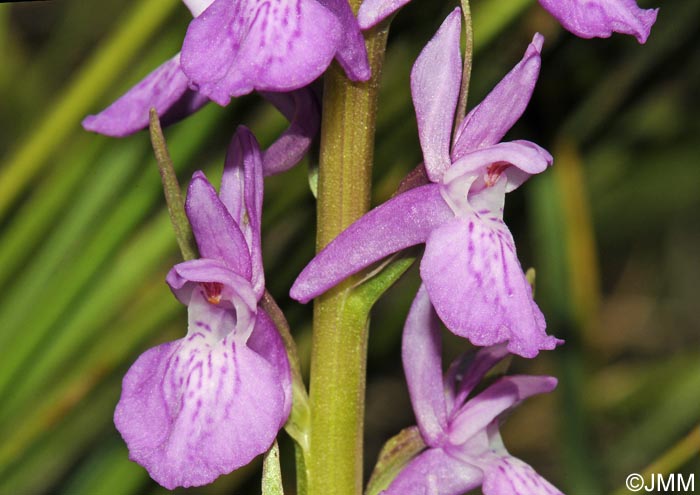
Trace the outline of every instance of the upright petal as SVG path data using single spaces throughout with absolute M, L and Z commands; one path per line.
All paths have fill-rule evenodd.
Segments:
M 371 28 L 398 10 L 411 0 L 364 0 L 359 9 L 357 18 L 361 29 L 364 30 Z
M 582 38 L 591 38 L 595 37 L 606 38 L 611 36 L 613 32 L 634 35 L 640 44 L 645 43 L 656 20 L 658 9 L 640 9 L 635 0 L 539 0 L 541 5 L 553 15 L 566 29 Z
M 519 264 L 513 239 L 505 224 L 496 217 L 481 218 L 477 212 L 470 216 L 455 219 L 435 230 L 429 236 L 420 268 L 423 281 L 438 314 L 449 330 L 458 335 L 468 338 L 476 346 L 486 346 L 508 341 L 508 351 L 525 357 L 535 357 L 540 350 L 554 348 L 559 342 L 556 338 L 546 335 L 544 317 L 532 298 L 532 291 Z
M 452 457 L 439 448 L 433 448 L 425 451 L 412 460 L 399 474 L 383 493 L 385 495 L 461 495 L 479 486 L 484 478 L 481 469 Z
M 286 422 L 292 405 L 292 389 L 290 368 L 287 355 L 284 344 L 280 335 L 270 317 L 260 308 L 258 311 L 254 330 L 247 342 L 247 346 L 266 360 L 276 371 L 280 387 L 283 391 L 284 395 L 284 406 L 279 427 L 282 428 Z
M 320 4 L 324 6 L 336 15 L 340 22 L 342 33 L 342 37 L 335 57 L 350 79 L 356 81 L 365 81 L 369 80 L 371 73 L 363 36 L 361 32 L 356 18 L 349 4 L 348 0 L 317 0 Z
M 263 171 L 265 176 L 274 175 L 288 170 L 300 162 L 309 149 L 320 127 L 320 106 L 313 90 L 309 87 L 305 87 L 289 93 L 279 93 L 263 92 L 262 96 L 274 104 L 290 122 L 290 125 L 280 137 L 262 153 Z
M 449 441 L 454 445 L 459 445 L 464 443 L 479 432 L 486 429 L 488 425 L 506 411 L 516 406 L 524 400 L 534 395 L 551 392 L 557 386 L 557 381 L 554 377 L 520 375 L 522 376 L 508 376 L 500 379 L 478 395 L 467 402 L 457 413 L 450 423 Z
M 402 346 L 402 359 L 412 404 L 419 429 L 426 444 L 433 447 L 439 446 L 446 436 L 447 426 L 447 411 L 445 397 L 443 390 L 443 377 L 441 361 L 441 347 L 440 324 L 425 288 L 421 285 L 413 302 L 405 323 Z
M 460 48 L 461 22 L 461 13 L 458 7 L 446 19 L 436 34 L 425 47 L 414 64 L 411 74 L 411 90 L 416 113 L 419 134 L 426 170 L 430 179 L 434 182 L 439 181 L 443 173 L 450 165 L 450 147 L 454 116 L 459 95 L 462 71 Z
M 246 94 L 255 89 L 269 91 L 290 91 L 307 85 L 325 71 L 336 53 L 342 36 L 340 22 L 334 14 L 314 0 L 281 0 L 273 4 L 263 0 L 216 0 L 202 14 L 191 22 L 183 44 L 182 65 L 184 71 L 202 93 L 222 105 L 226 105 L 231 97 Z
M 452 363 L 445 377 L 445 389 L 448 402 L 448 414 L 452 417 L 462 406 L 475 387 L 479 384 L 488 371 L 509 354 L 505 345 L 497 345 L 480 348 L 476 354 L 472 352 L 458 359 Z
M 264 289 L 264 275 L 262 263 L 261 240 L 261 223 L 263 192 L 263 177 L 262 162 L 259 146 L 255 137 L 245 126 L 239 126 L 230 144 L 222 178 L 220 197 L 226 208 L 242 232 L 245 239 L 250 257 L 252 269 L 251 281 L 258 298 L 262 296 Z
M 114 137 L 123 137 L 148 127 L 150 108 L 155 108 L 158 114 L 165 123 L 172 123 L 196 111 L 208 101 L 206 97 L 189 89 L 187 78 L 180 68 L 180 53 L 164 63 L 99 114 L 87 116 L 82 123 L 83 127 L 87 130 Z
M 250 280 L 252 272 L 249 249 L 243 234 L 211 185 L 202 172 L 195 172 L 189 186 L 185 208 L 195 236 L 200 254 L 204 258 L 222 261 L 239 275 Z
M 534 37 L 532 42 L 528 47 L 523 58 L 498 84 L 481 103 L 471 110 L 459 126 L 452 152 L 452 158 L 455 162 L 466 153 L 473 150 L 498 143 L 521 116 L 528 104 L 535 86 L 538 77 L 541 64 L 541 51 L 544 39 L 542 35 L 538 33 Z
M 196 327 L 191 316 L 188 338 L 162 345 L 145 352 L 129 370 L 123 381 L 121 398 L 115 411 L 115 424 L 129 447 L 130 458 L 145 467 L 157 482 L 170 489 L 180 486 L 197 486 L 205 484 L 244 465 L 268 449 L 278 432 L 284 405 L 284 394 L 279 384 L 276 370 L 263 358 L 248 348 L 229 339 L 215 340 L 211 334 Z
M 512 456 L 505 456 L 498 459 L 486 468 L 482 490 L 484 495 L 564 495 L 561 491 L 539 475 L 533 468 L 524 462 Z
M 406 191 L 367 213 L 344 231 L 318 254 L 303 270 L 290 290 L 291 297 L 301 302 L 305 303 L 337 284 L 349 276 L 393 253 L 414 245 L 425 242 L 431 231 L 454 216 L 448 205 L 441 196 L 438 185 L 430 184 Z

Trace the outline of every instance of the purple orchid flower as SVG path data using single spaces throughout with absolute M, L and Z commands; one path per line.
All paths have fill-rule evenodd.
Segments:
M 640 9 L 635 0 L 539 0 L 540 4 L 556 18 L 567 30 L 582 38 L 606 38 L 611 36 L 613 32 L 634 35 L 641 44 L 645 43 L 656 20 L 658 9 Z M 365 0 L 358 11 L 358 21 L 362 29 L 369 29 L 400 9 L 411 0 Z
M 441 347 L 439 321 L 432 307 L 425 288 L 421 287 L 409 313 L 404 330 L 402 356 L 411 400 L 420 432 L 428 448 L 408 463 L 385 491 L 384 495 L 460 495 L 481 485 L 484 495 L 561 495 L 560 491 L 539 475 L 527 464 L 509 454 L 505 448 L 499 432 L 499 418 L 528 397 L 552 391 L 557 385 L 556 378 L 545 376 L 509 376 L 500 378 L 483 391 L 469 398 L 485 374 L 508 354 L 504 345 L 482 348 L 470 362 L 464 357 L 454 362 L 443 379 L 441 364 Z
M 195 112 L 211 99 L 222 105 L 228 104 L 231 96 L 240 96 L 257 89 L 280 110 L 291 123 L 274 150 L 269 150 L 262 156 L 265 175 L 279 174 L 299 162 L 310 146 L 320 124 L 320 108 L 315 95 L 308 85 L 322 74 L 335 56 L 352 80 L 368 80 L 370 73 L 363 37 L 347 0 L 282 0 L 272 7 L 270 3 L 259 0 L 184 0 L 195 18 L 191 23 L 184 41 L 182 51 L 156 69 L 101 113 L 84 118 L 83 127 L 88 130 L 115 137 L 123 137 L 148 127 L 149 110 L 154 107 L 165 124 L 172 123 Z
M 140 356 L 124 377 L 121 397 L 115 411 L 114 420 L 130 451 L 130 458 L 145 467 L 154 480 L 167 488 L 203 485 L 250 462 L 253 458 L 267 450 L 286 421 L 291 407 L 291 382 L 289 365 L 283 343 L 272 321 L 257 304 L 265 289 L 260 247 L 260 218 L 262 202 L 262 167 L 260 153 L 253 135 L 246 128 L 239 128 L 229 150 L 219 196 L 201 171 L 195 173 L 189 187 L 186 208 L 202 258 L 177 264 L 167 276 L 167 281 L 177 298 L 188 307 L 188 333 L 184 338 L 152 348 Z
M 314 258 L 298 277 L 290 292 L 294 299 L 307 302 L 350 275 L 391 254 L 416 244 L 425 243 L 426 247 L 420 268 L 423 281 L 441 319 L 453 333 L 468 338 L 474 345 L 485 346 L 508 341 L 510 352 L 532 358 L 542 349 L 552 349 L 562 341 L 546 335 L 544 317 L 533 300 L 531 288 L 518 261 L 512 236 L 502 219 L 505 193 L 517 188 L 532 174 L 542 172 L 553 161 L 548 152 L 528 141 L 498 143 L 523 112 L 531 96 L 540 68 L 541 35 L 536 35 L 523 59 L 461 123 L 450 151 L 450 138 L 461 79 L 461 58 L 459 48 L 461 17 L 457 8 L 447 19 L 416 61 L 411 76 L 412 91 L 427 174 L 432 183 L 402 193 L 376 208 L 350 226 Z
M 160 67 L 97 115 L 90 115 L 83 120 L 83 127 L 87 130 L 114 137 L 124 137 L 147 128 L 149 124 L 149 109 L 155 108 L 164 125 L 172 124 L 192 114 L 210 100 L 187 87 L 187 80 L 179 67 L 175 67 L 172 59 Z M 262 96 L 269 101 L 286 117 L 290 124 L 284 132 L 262 155 L 264 176 L 269 176 L 284 172 L 299 163 L 311 146 L 320 126 L 320 105 L 311 86 L 286 93 L 260 92 Z

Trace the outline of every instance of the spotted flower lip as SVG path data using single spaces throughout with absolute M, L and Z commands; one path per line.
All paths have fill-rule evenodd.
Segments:
M 517 375 L 502 377 L 475 395 L 475 389 L 487 372 L 508 354 L 506 347 L 501 345 L 482 348 L 474 355 L 466 355 L 455 361 L 443 377 L 441 362 L 441 348 L 439 320 L 432 307 L 426 290 L 421 286 L 412 306 L 404 329 L 402 356 L 411 400 L 420 432 L 428 448 L 407 464 L 383 493 L 387 495 L 460 495 L 481 485 L 484 495 L 561 495 L 560 491 L 539 475 L 527 464 L 509 454 L 502 441 L 499 431 L 500 417 L 529 397 L 551 391 L 558 385 L 554 377 Z
M 539 73 L 542 36 L 536 35 L 521 60 L 477 107 L 460 123 L 452 146 L 451 135 L 461 80 L 461 62 L 459 48 L 461 16 L 457 8 L 447 19 L 416 61 L 411 74 L 411 84 L 426 172 L 432 183 L 403 192 L 371 211 L 344 231 L 313 259 L 296 280 L 290 292 L 292 298 L 306 303 L 348 276 L 393 253 L 423 242 L 427 245 L 420 267 L 421 277 L 440 317 L 449 330 L 482 347 L 508 341 L 509 352 L 533 358 L 539 351 L 556 347 L 561 341 L 546 334 L 544 317 L 534 301 L 516 254 L 514 240 L 503 220 L 505 194 L 521 185 L 530 175 L 544 171 L 552 162 L 551 155 L 536 144 L 526 141 L 499 142 L 522 114 L 529 100 Z
M 195 173 L 188 190 L 186 209 L 202 258 L 179 263 L 168 273 L 167 281 L 177 298 L 188 307 L 188 332 L 184 338 L 154 347 L 140 356 L 124 377 L 121 397 L 114 414 L 115 424 L 128 446 L 131 459 L 145 467 L 154 480 L 169 489 L 203 485 L 246 464 L 269 448 L 288 416 L 291 406 L 291 377 L 284 345 L 271 319 L 257 304 L 265 290 L 260 251 L 260 215 L 262 203 L 262 160 L 255 139 L 247 129 L 239 128 L 232 142 L 218 195 L 202 172 Z
M 254 90 L 273 91 L 290 91 L 307 85 L 323 73 L 335 57 L 352 80 L 369 80 L 370 70 L 361 32 L 347 0 L 278 0 L 271 2 L 260 0 L 215 0 L 190 23 L 183 45 L 181 61 L 184 72 L 198 91 L 221 105 L 227 104 L 230 98 L 249 93 Z
M 658 9 L 640 9 L 635 0 L 539 0 L 540 4 L 556 18 L 567 30 L 582 38 L 609 37 L 616 32 L 635 36 L 639 43 L 645 43 L 656 20 Z M 407 4 L 411 0 L 364 0 L 358 12 L 358 19 L 360 26 L 363 30 L 371 28 Z

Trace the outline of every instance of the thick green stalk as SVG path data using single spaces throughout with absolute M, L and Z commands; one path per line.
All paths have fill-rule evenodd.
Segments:
M 362 492 L 362 455 L 368 312 L 362 305 L 347 304 L 353 281 L 349 280 L 317 299 L 314 308 L 314 317 L 310 388 L 311 423 L 310 448 L 307 470 L 309 495 L 356 495 Z M 336 64 L 328 71 L 325 82 L 318 189 L 317 249 L 321 249 L 351 223 L 369 209 L 377 98 L 388 25 L 366 33 L 365 37 L 372 71 L 372 79 L 366 83 L 352 83 Z M 354 9 L 360 5 L 360 0 L 351 0 Z

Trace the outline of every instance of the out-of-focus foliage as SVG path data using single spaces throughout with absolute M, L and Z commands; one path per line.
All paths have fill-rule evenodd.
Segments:
M 534 1 L 473 0 L 475 51 L 470 107 L 514 64 L 536 29 L 547 37 L 541 79 L 529 111 L 509 136 L 531 139 L 552 150 L 556 166 L 512 195 L 506 214 L 515 234 L 523 264 L 537 268 L 537 298 L 548 318 L 550 332 L 567 340 L 566 346 L 530 361 L 514 360 L 513 371 L 559 375 L 560 387 L 553 395 L 528 402 L 505 424 L 504 439 L 512 451 L 570 494 L 608 493 L 622 485 L 627 474 L 639 472 L 681 441 L 700 421 L 700 325 L 695 313 L 700 276 L 700 119 L 700 32 L 700 4 L 695 0 L 666 0 L 648 43 L 642 47 L 629 37 L 585 41 L 565 33 Z M 190 14 L 177 0 L 83 2 L 69 0 L 0 6 L 0 256 L 0 494 L 64 493 L 121 495 L 163 493 L 140 467 L 128 461 L 126 449 L 112 424 L 112 412 L 119 395 L 121 376 L 138 354 L 153 345 L 185 334 L 186 316 L 162 280 L 179 255 L 165 210 L 157 171 L 145 132 L 119 141 L 85 133 L 78 124 L 85 112 L 96 112 L 179 48 Z M 375 176 L 375 203 L 385 200 L 420 157 L 408 83 L 411 63 L 454 4 L 423 0 L 412 3 L 395 18 L 390 37 L 379 110 Z M 264 244 L 268 288 L 281 303 L 304 354 L 308 355 L 310 308 L 291 303 L 286 294 L 294 278 L 313 253 L 314 204 L 304 166 L 266 181 Z M 413 422 L 399 360 L 400 330 L 418 281 L 414 269 L 375 307 L 371 332 L 367 402 L 366 467 L 369 472 L 384 441 Z M 265 146 L 286 126 L 282 117 L 256 96 L 248 96 L 223 109 L 213 105 L 165 132 L 182 183 L 199 167 L 218 177 L 227 142 L 239 122 L 250 126 Z M 259 462 L 195 493 L 259 493 Z M 664 470 L 698 473 L 697 434 L 672 451 Z M 288 443 L 282 442 L 283 473 L 289 478 L 292 457 Z M 452 338 L 445 347 L 448 355 L 464 351 L 464 343 Z

